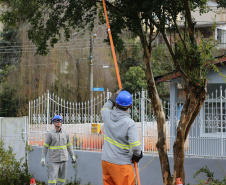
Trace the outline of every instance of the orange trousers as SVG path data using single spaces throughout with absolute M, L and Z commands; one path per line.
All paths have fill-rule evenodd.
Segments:
M 135 185 L 135 177 L 132 165 L 119 165 L 111 163 L 104 161 L 102 161 L 103 180 L 103 184 L 106 185 Z

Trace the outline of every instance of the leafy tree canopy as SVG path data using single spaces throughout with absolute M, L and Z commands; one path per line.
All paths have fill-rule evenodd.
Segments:
M 123 46 L 123 41 L 120 37 L 122 31 L 126 29 L 132 32 L 134 37 L 137 36 L 141 39 L 141 43 L 145 53 L 147 49 L 151 53 L 152 48 L 151 44 L 159 32 L 164 33 L 167 27 L 172 26 L 178 32 L 180 37 L 178 40 L 183 40 L 181 36 L 182 34 L 180 30 L 177 26 L 177 17 L 181 14 L 188 19 L 186 22 L 188 27 L 191 27 L 186 31 L 189 33 L 184 41 L 178 43 L 178 47 L 181 45 L 183 56 L 180 52 L 180 48 L 175 52 L 173 48 L 168 45 L 174 64 L 175 69 L 180 72 L 183 78 L 190 78 L 190 81 L 195 81 L 200 78 L 201 73 L 194 70 L 195 67 L 200 66 L 206 61 L 201 60 L 200 53 L 195 40 L 194 30 L 195 22 L 191 17 L 189 11 L 199 8 L 201 13 L 207 12 L 207 0 L 178 1 L 176 0 L 143 0 L 139 1 L 133 0 L 126 0 L 122 1 L 116 0 L 114 1 L 106 1 L 108 16 L 111 27 L 111 31 L 115 45 L 118 50 L 122 50 Z M 4 4 L 8 7 L 2 15 L 1 20 L 8 26 L 24 23 L 28 23 L 30 26 L 28 30 L 28 37 L 37 45 L 37 54 L 47 54 L 50 46 L 52 47 L 61 39 L 69 40 L 72 29 L 78 29 L 85 28 L 91 30 L 93 29 L 97 16 L 99 17 L 99 23 L 104 24 L 106 22 L 102 6 L 102 1 L 94 0 L 70 0 L 66 1 L 52 0 L 0 0 L 0 3 Z M 223 0 L 218 0 L 221 6 L 225 5 Z M 197 76 L 196 79 L 190 77 Z M 204 84 L 204 81 L 199 83 L 200 84 Z M 167 39 L 165 35 L 165 42 Z
M 226 1 L 224 0 L 216 0 L 216 2 L 217 2 L 219 7 L 223 7 L 226 8 Z
M 37 52 L 40 54 L 47 54 L 48 50 L 48 46 L 54 46 L 63 36 L 66 40 L 70 38 L 70 32 L 71 28 L 86 28 L 91 30 L 94 26 L 94 21 L 97 15 L 99 9 L 99 17 L 100 23 L 105 23 L 105 19 L 103 15 L 102 2 L 97 0 L 70 0 L 66 1 L 52 0 L 0 0 L 0 2 L 7 7 L 3 13 L 1 19 L 6 25 L 15 25 L 23 23 L 29 23 L 30 27 L 28 31 L 28 36 L 37 46 Z M 176 18 L 180 12 L 184 12 L 183 2 L 175 0 L 165 0 L 161 1 L 155 0 L 142 0 L 138 2 L 135 0 L 126 0 L 122 1 L 116 0 L 110 2 L 106 1 L 106 4 L 109 11 L 108 13 L 109 21 L 111 25 L 111 31 L 116 45 L 120 46 L 122 45 L 122 41 L 118 35 L 126 28 L 132 31 L 136 35 L 141 35 L 140 30 L 140 21 L 150 27 L 149 20 L 155 17 L 157 23 L 163 26 L 159 26 L 160 29 L 164 29 L 166 23 L 170 21 L 176 20 Z M 195 0 L 190 1 L 192 9 L 198 7 L 202 7 L 206 4 L 207 0 Z

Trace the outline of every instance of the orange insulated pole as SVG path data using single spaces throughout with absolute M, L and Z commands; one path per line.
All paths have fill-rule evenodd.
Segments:
M 141 185 L 140 180 L 139 173 L 136 161 L 134 159 L 134 166 L 137 179 L 137 184 L 140 185 Z
M 119 87 L 120 90 L 122 88 L 121 81 L 119 73 L 118 64 L 117 66 L 117 61 L 115 53 L 113 41 L 112 37 L 109 23 L 106 9 L 105 0 L 102 0 L 103 2 L 104 11 L 106 19 L 108 31 L 109 38 L 110 40 L 111 48 L 113 56 L 115 66 L 118 83 Z

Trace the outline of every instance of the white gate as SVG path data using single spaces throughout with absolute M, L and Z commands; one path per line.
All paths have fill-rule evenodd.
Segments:
M 90 107 L 91 103 L 89 102 L 79 103 L 69 102 L 62 99 L 56 95 L 48 92 L 41 97 L 33 101 L 29 102 L 29 118 L 28 137 L 30 145 L 37 145 L 42 146 L 44 141 L 45 133 L 53 129 L 54 128 L 51 122 L 52 118 L 56 115 L 62 116 L 63 120 L 63 128 L 66 129 L 74 143 L 74 147 L 80 148 L 82 147 L 86 149 L 96 148 L 87 143 L 90 141 L 86 138 L 90 138 L 94 136 L 94 134 L 91 134 L 92 129 L 95 130 L 94 126 L 98 127 L 100 131 L 99 135 L 102 133 L 101 128 L 102 124 L 101 124 L 100 110 L 103 105 L 106 101 L 108 92 L 104 92 L 99 96 L 98 96 L 92 100 L 93 106 L 93 118 L 91 119 Z M 97 137 L 97 139 L 102 139 L 102 137 Z M 101 149 L 98 145 L 97 150 Z M 92 119 L 92 124 L 90 123 Z M 96 125 L 93 124 L 96 123 Z

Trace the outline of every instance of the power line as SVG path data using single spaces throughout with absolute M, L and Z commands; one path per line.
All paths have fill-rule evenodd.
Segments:
M 12 51 L 15 53 L 23 53 L 36 52 L 37 48 L 21 48 L 20 50 L 6 49 L 0 49 L 0 54 L 5 54 L 9 53 L 8 54 L 12 53 Z M 49 49 L 49 51 L 59 51 L 74 50 L 79 50 L 90 49 L 90 47 L 89 46 L 83 47 L 74 47 L 66 48 L 62 46 L 63 47 L 56 47 L 52 49 Z M 110 46 L 102 45 L 98 46 L 95 46 L 95 50 L 97 48 L 103 48 L 110 49 Z M 129 45 L 124 45 L 128 47 L 129 46 L 131 47 L 129 48 L 137 48 L 133 45 L 129 44 Z
M 77 46 L 75 47 L 79 46 L 83 46 L 88 47 L 89 45 L 88 41 L 87 43 L 82 42 L 80 42 L 84 44 L 77 44 L 76 42 L 76 44 L 70 43 L 59 43 L 54 45 L 54 48 L 62 47 Z M 23 48 L 27 49 L 28 47 L 28 49 L 33 48 L 37 48 L 36 45 L 22 45 L 24 46 L 18 45 L 10 45 L 8 46 L 0 46 L 0 48 Z M 101 42 L 97 43 L 99 42 L 95 42 L 94 44 L 95 46 L 98 45 L 104 46 L 108 45 L 108 44 Z M 131 44 L 131 43 L 124 42 L 124 45 L 140 45 L 138 42 L 137 44 L 135 43 Z

